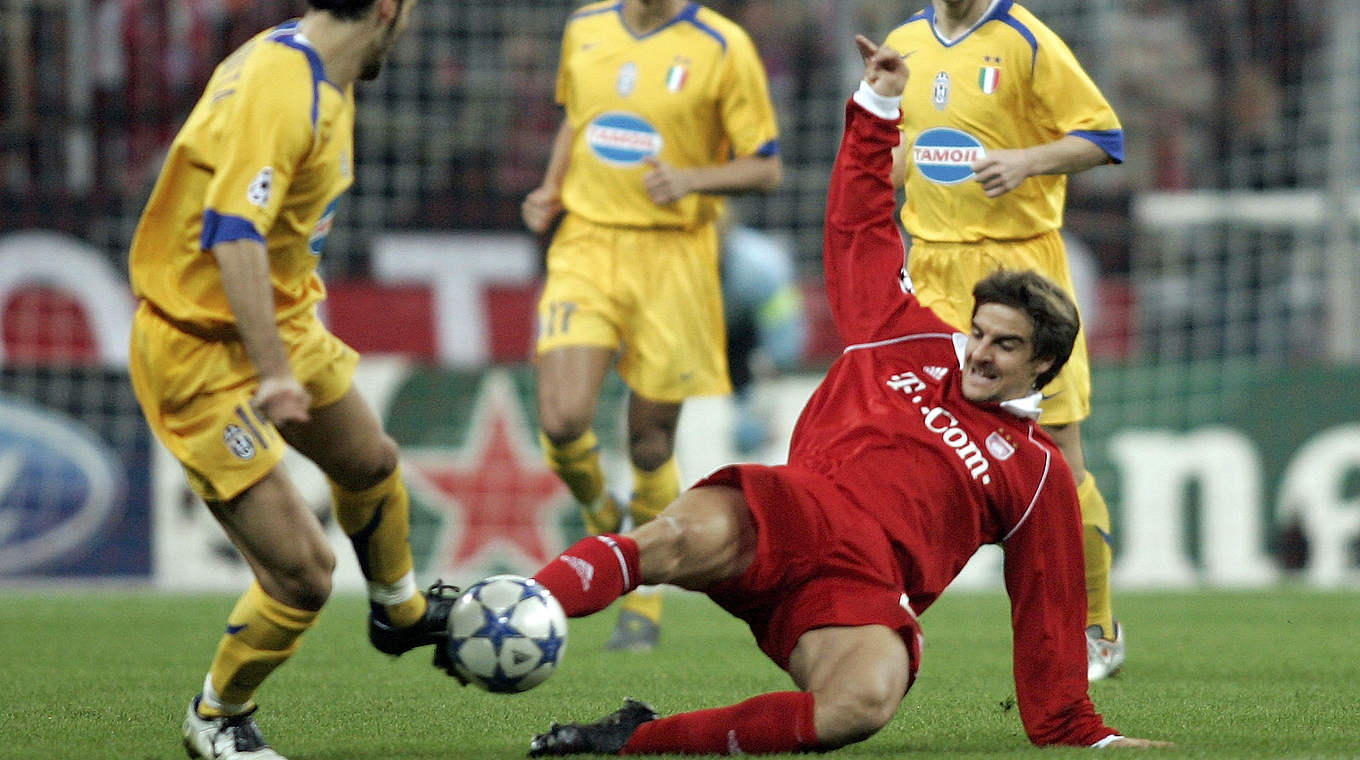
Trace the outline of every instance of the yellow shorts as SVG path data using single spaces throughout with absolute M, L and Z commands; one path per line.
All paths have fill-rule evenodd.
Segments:
M 256 371 L 239 341 L 210 339 L 185 332 L 144 302 L 139 307 L 133 321 L 130 360 L 132 386 L 152 431 L 184 467 L 190 487 L 206 501 L 227 501 L 262 479 L 283 457 L 285 444 L 276 428 L 256 415 L 249 403 L 258 385 Z M 280 326 L 295 375 L 311 395 L 314 409 L 337 402 L 350 389 L 359 354 L 327 331 L 313 314 Z
M 607 227 L 568 214 L 562 222 L 547 254 L 547 282 L 538 304 L 537 355 L 568 346 L 598 346 L 616 348 L 620 353 L 618 372 L 633 391 L 649 400 L 678 403 L 691 396 L 729 393 L 716 229 L 712 224 L 693 231 Z
M 1060 232 L 1053 231 L 1031 239 L 1020 241 L 986 241 L 975 243 L 935 243 L 913 238 L 908 256 L 908 271 L 918 300 L 951 325 L 966 332 L 970 329 L 973 306 L 972 290 L 977 281 L 999 269 L 1032 269 L 1056 282 L 1075 298 L 1075 293 Z M 1078 335 L 1070 359 L 1055 379 L 1044 388 L 1041 422 L 1046 425 L 1063 425 L 1084 420 L 1090 413 L 1090 372 L 1084 328 Z

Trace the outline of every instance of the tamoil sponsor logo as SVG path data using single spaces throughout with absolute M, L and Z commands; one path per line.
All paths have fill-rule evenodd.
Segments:
M 596 117 L 586 128 L 585 138 L 592 152 L 605 163 L 622 167 L 636 166 L 646 158 L 659 154 L 663 145 L 663 138 L 651 124 L 639 116 L 624 112 L 609 112 Z
M 913 163 L 925 178 L 937 184 L 951 185 L 965 182 L 974 176 L 971 165 L 986 156 L 986 151 L 979 139 L 968 133 L 949 127 L 938 127 L 925 130 L 917 136 L 912 146 Z

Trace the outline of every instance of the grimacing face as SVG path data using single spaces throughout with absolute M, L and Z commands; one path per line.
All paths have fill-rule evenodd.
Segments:
M 1033 392 L 1035 379 L 1052 364 L 1053 358 L 1034 358 L 1033 324 L 1027 315 L 1019 309 L 996 303 L 985 303 L 977 308 L 965 349 L 962 385 L 964 396 L 975 403 L 996 403 L 1023 397 Z

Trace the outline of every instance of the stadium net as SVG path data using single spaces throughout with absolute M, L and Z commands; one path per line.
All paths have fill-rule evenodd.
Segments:
M 1233 392 L 1254 373 L 1292 364 L 1356 365 L 1360 357 L 1360 54 L 1360 3 L 1224 0 L 1207 13 L 1191 0 L 1030 0 L 1024 3 L 1065 40 L 1118 110 L 1126 128 L 1128 162 L 1083 173 L 1070 183 L 1067 230 L 1086 245 L 1093 283 L 1086 301 L 1096 375 L 1093 434 L 1131 426 L 1184 428 L 1225 419 Z M 0 3 L 0 240 L 33 229 L 63 232 L 102 273 L 85 281 L 124 284 L 126 252 L 163 152 L 217 62 L 253 33 L 303 11 L 304 0 L 5 0 Z M 371 277 L 375 237 L 394 232 L 479 232 L 523 237 L 519 201 L 540 181 L 560 116 L 553 93 L 562 27 L 576 0 L 426 0 L 378 80 L 358 87 L 355 185 L 342 202 L 321 266 L 328 282 Z M 730 205 L 745 223 L 792 241 L 806 285 L 817 288 L 825 190 L 841 129 L 842 106 L 862 70 L 850 38 L 858 31 L 880 39 L 927 0 L 731 0 L 706 3 L 744 24 L 765 61 L 781 129 L 785 184 L 771 195 L 738 198 Z M 117 449 L 146 438 L 144 424 L 126 389 L 112 392 L 125 370 L 126 341 L 95 342 L 101 321 L 84 300 L 42 291 L 56 283 L 28 244 L 9 259 L 25 275 L 0 294 L 4 327 L 0 393 L 85 421 Z

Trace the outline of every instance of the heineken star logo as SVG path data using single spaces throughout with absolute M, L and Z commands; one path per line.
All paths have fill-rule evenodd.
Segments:
M 510 384 L 504 375 L 492 375 L 484 383 L 468 428 L 469 440 L 460 448 L 412 448 L 402 454 L 411 484 L 425 503 L 441 513 L 444 524 L 432 563 L 435 571 L 448 571 L 492 561 L 522 565 L 521 572 L 530 572 L 550 560 L 560 549 L 560 537 L 556 536 L 557 512 L 570 501 L 565 488 L 544 462 L 518 409 Z

